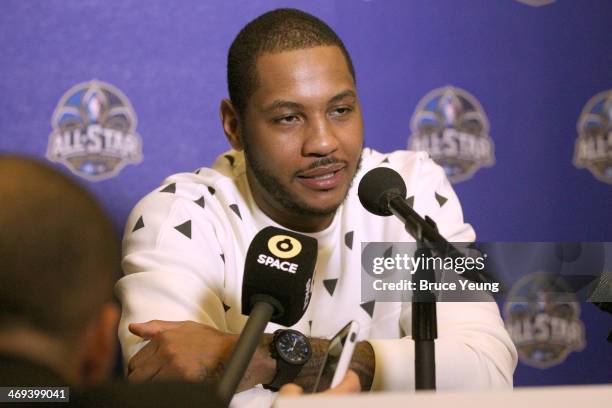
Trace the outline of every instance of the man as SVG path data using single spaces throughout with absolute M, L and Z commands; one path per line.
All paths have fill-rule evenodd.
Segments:
M 319 250 L 312 299 L 304 317 L 292 328 L 306 336 L 313 355 L 303 366 L 288 370 L 269 353 L 269 344 L 278 340 L 270 333 L 283 328 L 271 323 L 242 381 L 240 391 L 262 384 L 274 387 L 291 380 L 308 390 L 312 386 L 330 337 L 350 320 L 357 320 L 362 328 L 351 367 L 358 373 L 362 389 L 414 389 L 413 345 L 410 339 L 410 304 L 363 302 L 360 298 L 360 241 L 411 241 L 398 221 L 368 214 L 357 200 L 355 183 L 367 171 L 382 164 L 397 169 L 405 180 L 416 211 L 434 218 L 444 236 L 458 242 L 475 240 L 472 228 L 463 222 L 460 204 L 441 170 L 423 153 L 400 151 L 387 155 L 363 148 L 363 124 L 352 61 L 340 39 L 324 22 L 298 10 L 280 9 L 262 15 L 243 28 L 231 46 L 228 59 L 228 82 L 230 98 L 221 103 L 222 126 L 233 150 L 219 158 L 212 167 L 172 176 L 136 206 L 126 224 L 123 265 L 125 274 L 116 287 L 124 308 L 119 334 L 128 363 L 128 378 L 134 382 L 177 377 L 197 381 L 217 381 L 247 317 L 240 315 L 242 272 L 249 242 L 262 227 L 272 225 L 307 233 L 318 240 Z M 510 387 L 517 356 L 494 303 L 448 304 L 438 304 L 439 338 L 436 343 L 438 388 Z M 259 386 L 239 394 L 235 402 L 269 403 L 270 393 Z
M 4 174 L 0 189 L 3 204 L 0 208 L 0 257 L 2 261 L 0 293 L 0 351 L 3 355 L 3 369 L 7 369 L 7 359 L 14 368 L 3 372 L 3 386 L 9 380 L 22 385 L 36 383 L 32 374 L 37 372 L 55 379 L 53 383 L 89 386 L 106 379 L 112 364 L 115 340 L 114 332 L 119 316 L 118 307 L 112 302 L 112 287 L 115 279 L 119 254 L 116 235 L 103 212 L 90 195 L 65 176 L 35 161 L 11 156 L 0 156 L 0 174 Z
M 153 400 L 156 406 L 176 407 L 187 401 L 206 406 L 217 406 L 210 390 L 187 384 L 148 385 L 127 388 L 126 384 L 100 385 L 107 381 L 115 358 L 116 330 L 120 312 L 111 295 L 119 264 L 119 248 L 115 231 L 101 208 L 89 193 L 63 174 L 35 160 L 0 154 L 0 172 L 3 176 L 0 185 L 0 261 L 0 386 L 36 386 L 41 387 L 70 386 L 70 402 L 83 406 L 150 406 Z

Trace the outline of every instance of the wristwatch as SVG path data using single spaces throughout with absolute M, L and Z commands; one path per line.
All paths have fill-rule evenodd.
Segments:
M 309 359 L 312 353 L 310 342 L 306 336 L 296 330 L 288 329 L 275 331 L 273 339 L 269 347 L 270 356 L 277 361 L 276 375 L 271 383 L 264 386 L 264 388 L 276 391 L 284 384 L 292 382 L 298 375 L 304 365 Z

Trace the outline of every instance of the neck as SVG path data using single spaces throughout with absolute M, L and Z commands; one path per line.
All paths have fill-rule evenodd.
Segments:
M 251 192 L 256 204 L 264 214 L 279 224 L 284 227 L 298 232 L 311 233 L 320 232 L 331 225 L 336 212 L 324 215 L 312 214 L 301 214 L 287 209 L 283 207 L 264 189 L 257 182 L 251 172 L 247 170 L 247 179 Z
M 9 355 L 21 357 L 44 366 L 54 371 L 62 376 L 67 381 L 71 383 L 76 383 L 76 374 L 72 367 L 70 355 L 60 340 L 56 339 L 34 330 L 23 327 L 0 330 L 0 352 Z

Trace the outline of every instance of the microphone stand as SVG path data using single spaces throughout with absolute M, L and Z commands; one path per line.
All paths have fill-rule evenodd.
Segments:
M 424 220 L 408 203 L 405 197 L 406 193 L 406 187 L 404 181 L 398 173 L 390 169 L 379 168 L 367 173 L 360 182 L 359 191 L 359 198 L 365 208 L 376 215 L 385 216 L 393 214 L 403 222 L 406 231 L 415 239 L 417 246 L 416 255 L 429 258 L 434 254 L 443 258 L 449 257 L 455 259 L 464 258 L 463 254 L 443 237 L 439 232 L 435 222 L 427 215 Z M 435 283 L 435 271 L 428 268 L 427 261 L 426 265 L 422 265 L 414 271 L 413 279 L 418 285 L 414 290 L 412 301 L 412 334 L 415 344 L 415 389 L 420 390 L 432 390 L 436 389 L 435 366 L 435 346 L 434 342 L 437 336 L 436 296 L 430 289 L 431 283 Z M 477 282 L 485 282 L 486 278 L 476 271 L 466 271 L 461 275 L 467 279 Z M 428 284 L 421 290 L 420 282 Z
M 435 281 L 435 271 L 425 267 L 419 267 L 414 274 L 417 287 L 413 294 L 412 303 L 412 336 L 414 341 L 415 353 L 415 390 L 436 390 L 435 364 L 435 341 L 437 333 L 436 297 L 433 292 L 428 289 L 424 290 L 419 289 L 422 281 L 430 283 Z M 432 251 L 423 239 L 419 238 L 417 242 L 416 256 L 423 256 L 425 259 L 432 256 Z
M 415 346 L 415 390 L 436 390 L 435 363 L 435 341 L 437 334 L 436 295 L 429 288 L 429 283 L 435 282 L 435 271 L 422 265 L 414 273 L 417 286 L 412 299 L 412 335 Z M 443 237 L 439 233 L 435 222 L 429 217 L 421 218 L 408 204 L 404 198 L 396 194 L 389 196 L 388 209 L 404 223 L 406 231 L 415 238 L 417 246 L 416 256 L 432 257 L 434 250 L 439 256 L 454 255 L 459 252 Z M 428 282 L 427 290 L 420 290 L 420 281 Z

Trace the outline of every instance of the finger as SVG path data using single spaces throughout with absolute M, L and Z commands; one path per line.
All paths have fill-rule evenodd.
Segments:
M 151 380 L 156 381 L 171 381 L 176 380 L 185 381 L 189 381 L 188 379 L 184 378 L 179 375 L 167 365 L 164 365 L 156 372 L 154 374 L 151 378 Z
M 149 342 L 130 359 L 128 363 L 128 376 L 133 371 L 137 369 L 144 364 L 155 355 L 159 348 L 159 343 L 155 338 Z
M 133 323 L 129 324 L 128 329 L 134 334 L 145 339 L 149 339 L 151 338 L 160 332 L 171 329 L 178 328 L 185 323 L 182 321 L 173 321 L 151 320 L 151 321 L 140 323 Z
M 331 394 L 336 394 L 357 393 L 361 391 L 361 387 L 359 377 L 354 371 L 349 369 L 346 374 L 342 382 L 335 387 L 325 392 Z
M 303 389 L 299 386 L 293 383 L 289 383 L 282 386 L 279 391 L 279 395 L 283 396 L 298 395 L 302 395 L 303 393 Z
M 140 364 L 133 370 L 128 374 L 127 378 L 129 382 L 135 383 L 147 381 L 153 379 L 164 366 L 164 362 L 157 358 L 153 357 Z
M 152 381 L 184 381 L 197 383 L 198 382 L 206 382 L 206 378 L 205 375 L 206 369 L 202 370 L 196 367 L 187 365 L 182 365 L 176 362 L 176 360 L 173 362 L 169 362 L 163 365 L 151 378 Z

